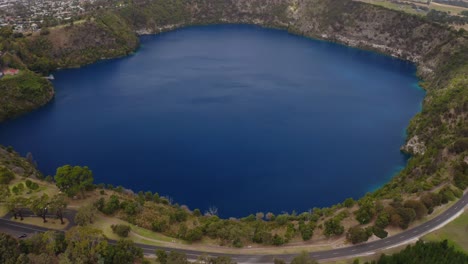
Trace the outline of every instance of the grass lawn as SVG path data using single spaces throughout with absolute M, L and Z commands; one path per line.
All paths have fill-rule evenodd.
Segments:
M 378 260 L 382 254 L 391 255 L 399 252 L 408 246 L 409 245 L 403 245 L 401 246 L 385 250 L 378 251 L 371 255 L 365 256 L 357 257 L 346 259 L 337 260 L 333 260 L 321 262 L 319 263 L 326 264 L 348 264 L 352 263 L 355 259 L 359 259 L 360 263 L 370 262 L 374 260 Z
M 432 241 L 441 241 L 447 239 L 451 245 L 452 245 L 457 249 L 466 253 L 468 253 L 468 211 L 464 210 L 466 211 L 460 216 L 445 226 L 423 237 L 423 240 Z
M 62 225 L 59 219 L 53 219 L 47 218 L 47 222 L 45 223 L 44 224 L 42 218 L 38 217 L 24 217 L 24 219 L 22 222 L 19 218 L 15 220 L 13 216 L 10 220 L 21 223 L 28 224 L 41 227 L 50 228 L 48 229 L 62 230 L 67 227 L 68 223 L 69 223 L 68 219 L 64 218 L 64 224 Z
M 146 242 L 151 241 L 159 245 L 161 244 L 156 242 L 171 242 L 182 243 L 179 240 L 162 235 L 131 224 L 119 219 L 113 217 L 109 217 L 102 215 L 98 215 L 94 222 L 91 226 L 96 228 L 102 230 L 105 236 L 112 239 L 119 239 L 119 237 L 112 232 L 111 225 L 120 224 L 129 225 L 131 228 L 131 232 L 128 237 L 136 242 L 143 243 L 148 243 Z
M 19 177 L 17 176 L 9 185 L 11 191 L 14 186 L 18 186 L 21 182 L 23 184 L 24 188 L 24 190 L 18 195 L 25 197 L 25 198 L 29 198 L 33 196 L 39 197 L 43 194 L 47 194 L 50 198 L 59 193 L 59 191 L 55 185 L 55 184 L 50 183 L 31 178 L 27 178 Z M 26 187 L 26 180 L 29 180 L 38 184 L 40 187 L 36 190 L 31 190 Z

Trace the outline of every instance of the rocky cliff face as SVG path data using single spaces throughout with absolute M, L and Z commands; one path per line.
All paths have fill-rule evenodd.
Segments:
M 431 78 L 439 63 L 456 51 L 467 45 L 467 37 L 450 30 L 446 27 L 429 22 L 420 17 L 359 2 L 348 0 L 193 0 L 157 0 L 153 1 L 143 0 L 118 10 L 96 14 L 94 19 L 81 24 L 67 27 L 53 31 L 47 38 L 52 44 L 49 55 L 62 66 L 74 66 L 91 62 L 104 57 L 115 57 L 127 54 L 136 48 L 138 41 L 134 34 L 152 34 L 196 24 L 243 23 L 285 29 L 296 34 L 338 42 L 351 46 L 373 50 L 418 63 L 420 75 L 425 78 Z
M 160 19 L 169 11 L 167 1 L 140 2 L 138 6 L 130 6 L 118 11 L 139 33 L 156 33 L 192 24 L 231 23 L 244 23 L 286 29 L 293 33 L 342 43 L 351 46 L 374 50 L 397 57 L 413 61 L 420 65 L 420 72 L 422 76 L 429 77 L 436 67 L 439 60 L 438 51 L 446 45 L 452 46 L 448 50 L 454 50 L 453 44 L 458 37 L 466 46 L 466 37 L 461 37 L 446 27 L 429 22 L 419 17 L 359 2 L 348 0 L 227 0 L 223 1 L 207 0 L 197 0 L 193 1 L 177 1 L 178 12 L 169 19 Z M 436 56 L 427 57 L 429 53 Z

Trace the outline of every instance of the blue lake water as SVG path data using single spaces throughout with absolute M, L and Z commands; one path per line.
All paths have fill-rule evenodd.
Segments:
M 399 149 L 404 142 L 406 126 L 419 109 L 425 92 L 418 87 L 414 64 L 375 53 L 291 35 L 287 32 L 242 25 L 223 25 L 187 28 L 159 35 L 142 37 L 140 49 L 133 56 L 104 61 L 78 69 L 61 70 L 55 73 L 56 99 L 46 107 L 15 120 L 0 124 L 0 144 L 13 146 L 22 154 L 32 152 L 43 173 L 53 175 L 57 167 L 65 164 L 89 166 L 94 171 L 95 181 L 125 186 L 135 191 L 148 190 L 173 198 L 175 202 L 205 211 L 211 206 L 217 207 L 221 216 L 242 216 L 257 212 L 305 211 L 313 207 L 330 206 L 349 197 L 358 198 L 388 181 L 397 170 L 406 164 L 406 159 Z

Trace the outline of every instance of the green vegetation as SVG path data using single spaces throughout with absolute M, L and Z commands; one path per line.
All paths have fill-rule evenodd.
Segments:
M 0 184 L 6 184 L 6 185 L 10 183 L 15 177 L 15 175 L 7 168 L 3 166 L 0 166 Z
M 38 233 L 27 239 L 19 241 L 4 233 L 0 233 L 0 263 L 87 263 L 131 263 L 143 259 L 143 254 L 142 250 L 134 245 L 132 241 L 128 240 L 119 240 L 116 245 L 107 244 L 107 241 L 99 230 L 81 227 L 77 227 L 72 229 L 65 234 L 61 232 L 51 231 L 44 233 Z M 16 262 L 17 259 L 23 259 L 23 262 Z
M 432 241 L 436 242 L 437 241 L 448 240 L 448 243 L 456 249 L 463 252 L 468 253 L 468 234 L 467 236 L 468 228 L 468 211 L 465 211 L 462 215 L 445 226 L 423 237 L 423 241 Z
M 63 211 L 71 202 L 79 205 L 75 221 L 80 227 L 69 233 L 65 239 L 80 237 L 99 246 L 92 250 L 79 242 L 58 250 L 55 258 L 80 259 L 95 261 L 104 253 L 107 261 L 138 259 L 140 254 L 132 249 L 131 242 L 122 242 L 110 249 L 101 235 L 91 229 L 97 217 L 105 215 L 119 219 L 114 227 L 116 234 L 134 236 L 125 226 L 161 233 L 153 235 L 183 240 L 189 243 L 214 243 L 225 246 L 240 247 L 254 243 L 279 246 L 287 243 L 305 241 L 343 235 L 352 243 L 364 242 L 373 234 L 380 238 L 387 237 L 387 227 L 406 229 L 416 221 L 424 219 L 439 206 L 459 198 L 468 185 L 468 165 L 464 159 L 468 153 L 468 127 L 466 122 L 468 93 L 468 36 L 463 30 L 455 31 L 432 21 L 439 21 L 440 13 L 431 12 L 438 19 L 425 18 L 353 1 L 337 0 L 290 1 L 282 0 L 250 1 L 156 0 L 138 3 L 129 2 L 124 7 L 114 10 L 98 10 L 81 23 L 51 28 L 32 36 L 14 36 L 12 29 L 7 27 L 0 28 L 1 66 L 20 69 L 20 74 L 0 79 L 0 121 L 25 113 L 45 104 L 54 96 L 51 84 L 41 76 L 57 68 L 78 66 L 102 59 L 126 55 L 134 51 L 138 44 L 136 33 L 155 33 L 189 25 L 219 23 L 255 23 L 266 27 L 287 28 L 290 32 L 310 37 L 316 37 L 386 53 L 417 62 L 419 75 L 424 81 L 422 85 L 427 93 L 422 110 L 411 122 L 407 130 L 408 142 L 402 149 L 412 155 L 406 168 L 380 189 L 356 201 L 350 199 L 329 208 L 316 208 L 304 213 L 285 213 L 277 215 L 262 212 L 239 219 L 220 219 L 213 208 L 204 214 L 198 208 L 192 211 L 152 192 L 134 193 L 121 187 L 94 185 L 92 172 L 86 167 L 74 167 L 67 165 L 58 169 L 55 177 L 44 177 L 36 169 L 32 157 L 20 158 L 12 148 L 0 147 L 0 201 L 15 218 L 23 218 L 23 210 L 28 207 L 45 222 L 47 217 L 44 208 L 48 205 L 53 214 L 63 222 Z M 179 254 L 159 254 L 168 263 L 185 259 Z M 33 252 L 18 251 L 21 258 L 46 258 Z M 57 195 L 58 190 L 50 185 L 54 180 L 57 187 L 69 197 Z M 79 194 L 82 199 L 78 201 L 69 198 Z M 426 247 L 417 245 L 415 250 Z M 111 229 L 109 224 L 103 228 Z
M 70 197 L 74 196 L 80 192 L 82 198 L 85 198 L 85 190 L 90 190 L 93 186 L 93 182 L 94 180 L 92 172 L 90 171 L 88 167 L 85 167 L 65 165 L 57 169 L 56 174 L 54 178 L 58 188 Z
M 443 264 L 464 263 L 468 263 L 468 255 L 461 252 L 456 251 L 453 247 L 449 246 L 447 240 L 440 242 L 429 242 L 425 243 L 419 240 L 414 246 L 409 246 L 405 249 L 400 252 L 395 254 L 391 256 L 382 255 L 378 261 L 367 262 L 365 263 L 372 264 L 395 264 L 399 263 L 412 264 L 421 264 L 434 263 Z
M 112 231 L 115 233 L 120 237 L 128 237 L 128 235 L 131 229 L 130 226 L 126 225 L 119 224 L 115 225 L 111 225 Z
M 27 70 L 21 70 L 20 74 L 7 78 L 5 77 L 0 80 L 0 121 L 15 117 L 21 114 L 28 112 L 46 104 L 54 95 L 53 89 L 50 82 L 36 74 Z

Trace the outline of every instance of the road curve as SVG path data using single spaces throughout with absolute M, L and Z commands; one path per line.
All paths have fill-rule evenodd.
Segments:
M 468 204 L 468 192 L 463 197 L 452 206 L 444 212 L 436 217 L 420 225 L 395 235 L 379 240 L 341 248 L 323 251 L 311 252 L 310 256 L 316 260 L 337 259 L 343 259 L 361 255 L 372 254 L 376 251 L 397 246 L 418 238 L 427 233 L 435 229 L 445 222 L 462 212 Z M 155 254 L 155 250 L 160 249 L 169 251 L 174 250 L 185 253 L 189 259 L 194 259 L 203 254 L 213 256 L 228 256 L 238 263 L 272 263 L 275 258 L 282 259 L 289 263 L 293 259 L 296 254 L 261 255 L 249 254 L 229 254 L 205 252 L 193 250 L 179 249 L 140 244 L 135 244 L 142 248 L 145 254 Z M 26 233 L 44 232 L 50 229 L 15 222 L 7 219 L 0 219 L 0 232 L 6 232 L 15 235 Z M 117 242 L 113 240 L 108 241 L 113 244 Z

